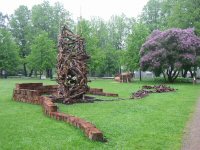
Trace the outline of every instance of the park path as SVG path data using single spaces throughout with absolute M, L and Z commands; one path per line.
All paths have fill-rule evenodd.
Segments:
M 186 129 L 186 132 L 183 140 L 182 149 L 180 150 L 200 150 L 200 98 L 199 98 L 196 108 L 196 110 L 193 115 L 193 116 L 188 125 Z

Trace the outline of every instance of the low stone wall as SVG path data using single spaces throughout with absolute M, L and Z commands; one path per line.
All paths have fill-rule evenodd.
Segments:
M 60 120 L 69 123 L 74 126 L 81 129 L 89 139 L 97 141 L 104 141 L 103 134 L 103 133 L 92 124 L 82 119 L 71 115 L 58 112 L 58 107 L 53 103 L 52 99 L 46 96 L 41 96 L 44 94 L 50 94 L 55 93 L 56 95 L 57 90 L 57 86 L 55 85 L 45 86 L 44 87 L 42 83 L 27 83 L 23 84 L 16 84 L 16 87 L 13 92 L 13 99 L 17 101 L 25 102 L 34 104 L 38 104 L 42 105 L 44 114 L 45 114 L 48 116 L 57 120 Z
M 17 101 L 25 102 L 35 104 L 41 104 L 42 102 L 40 100 L 40 92 L 38 90 L 22 89 L 14 89 L 13 95 L 13 99 Z
M 103 92 L 103 89 L 95 88 L 90 88 L 89 92 L 87 93 L 90 94 L 96 95 L 105 96 L 118 97 L 118 94 L 113 93 Z
M 15 90 L 16 88 L 16 90 L 23 89 L 28 89 L 35 90 L 40 88 L 44 85 L 41 83 L 23 83 L 21 84 L 16 84 Z
M 42 101 L 40 100 L 40 96 L 46 94 L 50 94 L 57 95 L 57 91 L 58 85 L 49 85 L 43 86 L 43 84 L 41 83 L 25 83 L 21 84 L 16 84 L 16 86 L 14 90 L 13 91 L 13 99 L 17 101 L 20 101 L 35 104 L 42 104 Z

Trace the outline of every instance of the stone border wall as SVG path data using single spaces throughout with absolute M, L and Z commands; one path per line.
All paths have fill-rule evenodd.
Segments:
M 41 83 L 24 83 L 22 84 L 16 84 L 16 87 L 13 92 L 13 98 L 15 101 L 19 101 L 29 103 L 42 105 L 44 114 L 45 114 L 48 116 L 57 120 L 60 120 L 69 123 L 74 126 L 81 129 L 89 139 L 96 141 L 105 141 L 104 137 L 103 139 L 103 134 L 100 130 L 96 128 L 96 126 L 91 123 L 86 121 L 82 119 L 71 115 L 58 112 L 58 107 L 53 103 L 52 99 L 46 96 L 41 96 L 44 94 L 53 94 L 51 93 L 57 94 L 57 85 L 53 85 L 43 86 L 43 84 Z
M 90 88 L 89 92 L 87 93 L 90 94 L 96 95 L 105 96 L 118 97 L 118 94 L 112 93 L 103 92 L 103 89 L 95 88 Z

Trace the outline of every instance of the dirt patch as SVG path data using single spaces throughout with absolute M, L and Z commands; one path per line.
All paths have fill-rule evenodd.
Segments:
M 200 150 L 200 98 L 199 98 L 196 108 L 196 110 L 186 129 L 186 131 L 183 141 L 182 148 L 180 149 L 185 150 Z

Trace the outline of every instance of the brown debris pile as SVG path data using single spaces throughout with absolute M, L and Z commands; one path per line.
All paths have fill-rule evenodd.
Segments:
M 137 92 L 132 93 L 132 97 L 130 98 L 135 99 L 140 99 L 144 97 L 149 95 L 151 93 L 158 93 L 169 92 L 173 92 L 177 90 L 175 89 L 165 85 L 158 85 L 150 86 L 144 85 L 146 86 L 142 86 L 142 89 L 137 91 Z

